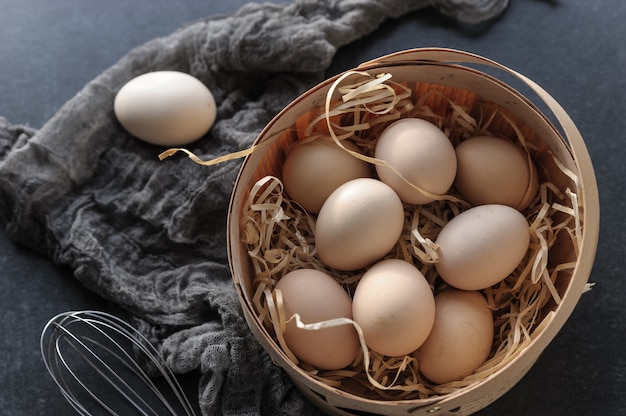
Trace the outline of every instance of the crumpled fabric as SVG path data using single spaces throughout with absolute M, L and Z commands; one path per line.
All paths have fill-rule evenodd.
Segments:
M 228 202 L 241 161 L 232 161 L 210 167 L 201 167 L 180 156 L 158 161 L 157 156 L 163 149 L 137 140 L 124 131 L 113 114 L 113 98 L 121 86 L 134 77 L 153 70 L 175 70 L 189 73 L 208 85 L 218 104 L 216 121 L 208 135 L 187 148 L 205 160 L 249 147 L 265 124 L 289 102 L 322 79 L 338 48 L 371 32 L 384 21 L 426 7 L 435 7 L 461 21 L 473 23 L 492 18 L 503 12 L 509 0 L 300 0 L 279 4 L 247 4 L 230 16 L 212 17 L 185 26 L 170 35 L 137 47 L 83 88 L 38 131 L 0 118 L 0 220 L 11 238 L 73 269 L 76 278 L 84 285 L 113 304 L 158 346 L 175 373 L 200 370 L 199 405 L 204 415 L 312 415 L 321 414 L 299 392 L 255 340 L 245 322 L 229 271 L 225 236 Z

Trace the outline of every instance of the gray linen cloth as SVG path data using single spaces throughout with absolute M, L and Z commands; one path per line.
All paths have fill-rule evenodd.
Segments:
M 175 373 L 200 370 L 199 403 L 204 415 L 310 415 L 319 413 L 295 388 L 254 339 L 243 318 L 227 265 L 225 229 L 227 206 L 240 161 L 232 161 L 212 167 L 202 167 L 181 156 L 157 161 L 162 149 L 142 142 L 127 134 L 115 119 L 112 107 L 114 96 L 122 85 L 139 74 L 156 70 L 176 70 L 190 73 L 209 86 L 218 104 L 218 119 L 207 136 L 187 148 L 206 160 L 248 147 L 265 124 L 290 101 L 321 80 L 338 48 L 371 32 L 386 19 L 395 18 L 424 7 L 437 7 L 441 12 L 471 24 L 495 17 L 505 9 L 509 0 L 298 0 L 280 4 L 248 4 L 230 16 L 212 17 L 190 24 L 166 37 L 155 39 L 129 52 L 120 61 L 88 84 L 38 131 L 0 119 L 0 219 L 10 237 L 72 268 L 78 281 L 112 303 L 157 344 Z

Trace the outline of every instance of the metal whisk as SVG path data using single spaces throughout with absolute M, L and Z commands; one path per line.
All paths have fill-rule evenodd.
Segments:
M 80 415 L 95 415 L 94 411 L 105 412 L 98 414 L 121 415 L 137 414 L 142 415 L 181 415 L 194 416 L 194 411 L 173 373 L 151 343 L 133 327 L 119 318 L 107 313 L 96 311 L 78 311 L 59 314 L 47 323 L 41 334 L 40 347 L 45 366 L 65 398 Z M 158 377 L 150 377 L 139 363 L 143 363 L 156 371 Z

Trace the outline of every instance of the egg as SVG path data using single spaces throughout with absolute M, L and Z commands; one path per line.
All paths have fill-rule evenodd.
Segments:
M 287 194 L 309 212 L 317 214 L 325 201 L 336 188 L 352 179 L 372 176 L 370 164 L 353 156 L 340 147 L 333 141 L 317 140 L 296 145 L 288 154 L 282 169 L 282 180 Z M 345 139 L 343 145 L 351 150 L 357 150 L 356 146 Z
M 494 323 L 492 313 L 484 297 L 478 291 L 465 291 L 453 289 L 447 289 L 435 296 L 435 317 L 432 329 L 427 339 L 414 354 L 418 361 L 419 372 L 433 382 L 440 384 L 461 380 L 471 374 L 487 360 L 491 350 L 494 334 Z
M 454 184 L 456 189 L 463 198 L 474 205 L 489 204 L 504 204 L 520 210 L 527 208 L 538 192 L 538 178 L 536 169 L 533 163 L 529 161 L 527 155 L 520 147 L 505 139 L 491 136 L 478 136 L 464 140 L 455 149 L 457 161 L 457 172 Z
M 312 269 L 300 269 L 289 272 L 278 281 L 274 289 L 281 291 L 282 295 L 285 315 L 287 320 L 297 312 L 303 323 L 308 324 L 316 323 L 338 318 L 352 319 L 352 308 L 351 299 L 347 292 L 331 277 L 323 272 Z M 360 348 L 357 332 L 351 324 L 337 326 L 314 330 L 298 328 L 293 319 L 286 326 L 284 334 L 285 343 L 297 358 L 319 369 L 333 370 L 343 368 L 351 364 L 355 358 Z
M 399 195 L 402 201 L 413 204 L 426 204 L 434 200 L 407 183 L 402 177 L 419 188 L 435 195 L 443 195 L 449 190 L 455 178 L 457 162 L 454 148 L 446 135 L 435 125 L 425 120 L 416 118 L 403 118 L 389 125 L 381 134 L 376 144 L 375 151 L 375 157 L 389 163 L 400 175 L 387 166 L 381 165 L 376 165 L 376 171 L 380 179 L 394 189 Z
M 116 94 L 114 102 L 114 113 L 121 125 L 134 136 L 149 143 L 162 146 L 180 146 L 191 143 L 205 135 L 213 124 L 216 117 L 216 104 L 212 93 L 201 81 L 186 73 L 175 71 L 156 71 L 140 75 L 127 82 Z
M 320 259 L 327 265 L 338 270 L 349 271 L 366 267 L 379 260 L 393 248 L 402 232 L 404 221 L 404 210 L 400 198 L 389 186 L 378 180 L 371 178 L 358 178 L 345 183 L 337 188 L 324 203 L 318 215 L 315 228 L 315 246 Z
M 437 246 L 438 260 L 435 266 L 438 273 L 444 281 L 455 288 L 467 290 L 477 290 L 486 288 L 496 284 L 511 274 L 523 259 L 528 249 L 530 241 L 529 225 L 525 217 L 517 210 L 506 205 L 488 204 L 470 208 L 453 218 L 443 226 L 435 242 Z
M 377 263 L 367 270 L 358 283 L 353 298 L 353 319 L 361 327 L 365 341 L 368 347 L 382 355 L 391 356 L 401 356 L 413 352 L 427 339 L 435 319 L 435 301 L 429 284 L 423 275 L 414 265 L 399 259 L 386 259 Z

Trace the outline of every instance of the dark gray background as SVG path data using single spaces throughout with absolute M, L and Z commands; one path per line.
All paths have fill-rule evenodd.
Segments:
M 623 223 L 625 179 L 626 91 L 626 3 L 622 0 L 513 0 L 505 15 L 490 24 L 476 27 L 456 24 L 428 9 L 385 23 L 369 36 L 339 50 L 328 75 L 354 67 L 360 62 L 402 49 L 426 46 L 450 47 L 483 54 L 526 75 L 546 88 L 565 108 L 581 130 L 595 166 L 602 208 L 600 239 L 595 264 L 590 280 L 596 284 L 592 292 L 585 294 L 567 323 L 527 376 L 501 399 L 478 414 L 483 415 L 626 415 L 626 363 L 624 348 L 626 325 L 623 320 L 626 290 Z M 233 12 L 244 0 L 109 0 L 0 0 L 0 115 L 12 122 L 41 127 L 65 101 L 132 48 L 154 37 L 165 36 L 187 22 L 211 15 Z M 103 307 L 100 301 L 76 283 L 70 271 L 10 241 L 0 230 L 0 415 L 72 414 L 68 406 L 57 391 L 42 364 L 38 346 L 40 330 L 50 317 L 65 310 Z

